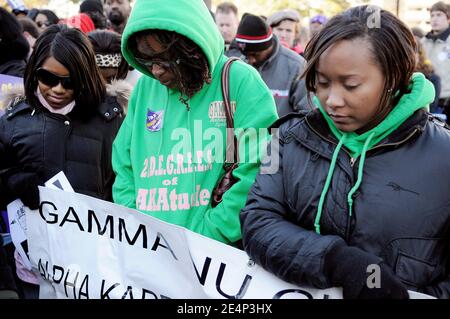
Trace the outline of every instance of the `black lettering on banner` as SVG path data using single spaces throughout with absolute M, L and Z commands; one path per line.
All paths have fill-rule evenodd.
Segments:
M 216 288 L 219 293 L 220 294 L 226 298 L 231 299 L 241 299 L 245 294 L 252 279 L 252 276 L 248 275 L 249 274 L 246 275 L 238 293 L 235 295 L 229 295 L 224 292 L 223 291 L 220 286 L 223 278 L 223 276 L 226 266 L 224 263 L 221 263 L 216 281 Z
M 53 213 L 49 213 L 49 217 L 50 216 L 54 218 L 51 220 L 45 218 L 43 211 L 44 211 L 43 207 L 44 205 L 48 205 L 52 206 L 55 211 L 57 211 L 57 209 L 54 203 L 47 201 L 42 201 L 40 204 L 39 209 L 39 213 L 41 217 L 46 223 L 51 224 L 56 224 L 58 221 L 58 214 Z
M 205 284 L 209 268 L 210 268 L 211 260 L 211 258 L 210 257 L 206 257 L 204 262 L 201 277 L 199 274 L 196 266 L 194 262 L 193 265 L 196 272 L 197 278 L 198 278 L 201 285 L 204 286 Z
M 169 297 L 164 295 L 160 295 L 160 299 L 173 299 Z
M 143 290 L 142 288 L 142 299 L 147 299 L 145 298 L 147 294 L 151 295 L 155 298 L 152 299 L 158 299 L 156 294 L 153 292 L 144 288 Z
M 62 227 L 66 222 L 76 223 L 81 231 L 84 231 L 84 229 L 82 225 L 76 212 L 73 207 L 69 207 L 68 211 L 67 212 L 63 218 L 60 225 L 58 226 Z M 74 219 L 69 219 L 70 214 L 71 215 L 73 215 Z
M 307 299 L 313 299 L 313 296 L 307 291 L 300 289 L 288 289 L 280 291 L 274 295 L 272 299 L 281 299 L 282 296 L 286 294 L 293 293 L 298 293 L 303 295 L 307 297 Z
M 87 299 L 89 299 L 89 276 L 87 275 L 86 274 L 82 282 L 79 290 L 78 299 L 81 299 L 81 296 L 83 296 Z M 85 291 L 83 291 L 83 289 L 85 286 Z
M 76 289 L 76 284 L 79 274 L 79 272 L 76 272 L 76 275 L 73 282 L 68 281 L 68 278 L 70 274 L 70 269 L 68 269 L 64 280 L 64 288 L 66 297 L 69 298 L 67 290 L 67 287 L 72 287 L 73 289 L 74 299 L 76 299 L 76 292 L 75 287 Z
M 109 293 L 115 288 L 120 285 L 119 283 L 115 283 L 115 284 L 109 287 L 109 289 L 104 292 L 105 280 L 102 280 L 101 292 L 101 296 L 100 299 L 112 299 L 109 297 Z
M 45 270 L 42 263 L 42 259 L 40 258 L 38 262 L 38 269 L 41 276 L 45 279 L 49 279 L 48 274 L 48 261 L 45 262 Z
M 133 246 L 139 237 L 140 233 L 142 232 L 143 241 L 142 242 L 142 247 L 146 249 L 147 247 L 147 233 L 145 225 L 140 224 L 132 240 L 131 241 L 126 229 L 125 220 L 121 218 L 119 218 L 119 241 L 122 242 L 122 232 L 124 232 L 126 239 L 128 243 L 129 244 Z
M 133 296 L 132 286 L 128 286 L 127 289 L 123 295 L 121 299 L 126 299 L 126 298 L 129 292 L 130 298 L 130 299 L 134 299 Z
M 114 240 L 114 225 L 113 220 L 114 222 L 113 216 L 109 215 L 107 215 L 103 228 L 102 230 L 99 222 L 95 213 L 93 210 L 88 210 L 88 233 L 92 233 L 93 224 L 93 220 L 95 221 L 97 228 L 98 235 L 104 235 L 108 228 L 108 224 L 109 226 L 109 237 Z
M 59 284 L 62 280 L 64 276 L 64 268 L 56 265 L 53 265 L 53 274 L 52 281 L 57 284 Z M 60 271 L 61 277 L 58 279 L 56 279 L 56 271 Z
M 169 250 L 176 261 L 177 260 L 178 260 L 176 256 L 168 243 L 161 233 L 158 232 L 157 235 L 157 237 L 155 241 L 151 250 L 156 251 L 159 246 L 160 246 Z M 160 244 L 161 240 L 162 239 L 166 245 Z

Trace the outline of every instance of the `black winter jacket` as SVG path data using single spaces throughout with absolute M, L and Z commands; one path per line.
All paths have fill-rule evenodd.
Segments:
M 326 289 L 332 285 L 324 268 L 325 255 L 339 242 L 354 246 L 382 258 L 391 268 L 408 289 L 423 292 L 442 298 L 450 298 L 450 135 L 444 123 L 432 117 L 423 110 L 419 110 L 390 135 L 367 152 L 362 183 L 354 197 L 353 216 L 349 218 L 347 195 L 357 179 L 359 160 L 352 164 L 351 157 L 344 148 L 340 152 L 329 190 L 326 198 L 320 223 L 321 236 L 314 231 L 314 222 L 321 193 L 324 186 L 333 153 L 338 143 L 318 109 L 309 113 L 279 120 L 279 153 L 272 152 L 271 161 L 262 167 L 250 192 L 246 207 L 241 211 L 241 219 L 244 248 L 255 261 L 284 280 L 302 285 Z M 279 161 L 279 169 L 275 172 L 264 174 L 275 161 Z
M 24 170 L 38 173 L 43 183 L 60 171 L 63 171 L 76 192 L 102 199 L 112 201 L 112 186 L 115 176 L 112 169 L 111 159 L 112 145 L 114 139 L 123 120 L 123 111 L 115 97 L 108 96 L 105 101 L 98 109 L 96 113 L 88 119 L 82 118 L 74 111 L 66 115 L 55 114 L 42 107 L 34 109 L 24 101 L 19 102 L 12 106 L 8 107 L 6 113 L 0 120 L 0 180 L 6 190 L 0 195 L 0 204 L 4 205 L 9 201 L 16 198 L 14 194 L 8 193 L 9 189 L 4 185 L 11 174 L 21 174 Z
M 23 77 L 24 75 L 25 70 L 26 66 L 26 60 L 12 60 L 0 65 L 0 74 L 2 74 L 19 77 Z

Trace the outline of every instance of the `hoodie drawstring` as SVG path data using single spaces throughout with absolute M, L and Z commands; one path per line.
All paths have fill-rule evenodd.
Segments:
M 326 196 L 329 189 L 334 172 L 339 152 L 347 137 L 347 135 L 343 134 L 334 152 L 326 180 L 325 185 L 322 191 L 314 224 L 316 233 L 320 234 L 320 221 Z M 365 162 L 366 154 L 369 148 L 369 146 L 375 134 L 370 134 L 365 142 L 362 150 L 360 164 L 358 169 L 358 173 L 357 180 L 355 184 L 350 191 L 347 196 L 347 201 L 349 209 L 348 213 L 351 218 L 353 211 L 353 197 L 354 193 L 358 190 L 362 182 L 364 166 Z
M 326 195 L 330 186 L 332 177 L 333 175 L 337 160 L 338 155 L 341 148 L 345 141 L 346 137 L 345 133 L 340 140 L 334 152 L 324 187 L 321 194 L 317 212 L 314 224 L 316 232 L 316 233 L 320 234 L 320 221 L 323 209 L 323 205 L 325 200 Z
M 369 147 L 371 141 L 375 134 L 373 133 L 369 135 L 369 136 L 365 142 L 361 155 L 360 166 L 359 164 L 357 180 L 355 184 L 348 194 L 347 196 L 347 200 L 349 208 L 349 217 L 351 217 L 353 212 L 353 196 L 360 186 L 362 182 L 363 175 L 363 171 L 364 167 L 366 154 Z

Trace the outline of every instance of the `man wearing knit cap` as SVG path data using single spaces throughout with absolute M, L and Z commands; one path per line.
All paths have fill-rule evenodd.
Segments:
M 303 73 L 305 61 L 302 57 L 289 49 L 282 46 L 277 36 L 273 34 L 272 30 L 261 17 L 251 14 L 245 13 L 242 18 L 238 28 L 235 40 L 239 50 L 233 49 L 227 52 L 227 56 L 236 56 L 240 57 L 243 54 L 246 58 L 247 62 L 258 70 L 262 78 L 273 94 L 277 107 L 278 114 L 280 117 L 292 112 L 296 112 L 310 109 L 307 98 L 307 93 L 304 80 L 299 80 L 299 76 Z
M 272 28 L 273 32 L 278 38 L 280 40 L 281 44 L 295 51 L 300 54 L 304 51 L 299 44 L 295 44 L 295 39 L 298 32 L 298 24 L 300 20 L 300 16 L 297 11 L 290 9 L 286 9 L 277 12 L 268 17 L 267 24 Z
M 431 17 L 430 22 L 432 30 L 422 39 L 422 43 L 428 56 L 432 62 L 435 72 L 441 79 L 441 93 L 439 97 L 438 104 L 439 106 L 447 116 L 447 123 L 450 123 L 450 5 L 441 1 L 440 1 L 432 5 L 430 12 Z

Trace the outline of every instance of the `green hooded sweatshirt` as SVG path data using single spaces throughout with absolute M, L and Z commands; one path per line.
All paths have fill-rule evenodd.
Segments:
M 222 202 L 213 209 L 210 204 L 211 192 L 224 172 L 223 165 L 225 156 L 226 122 L 221 86 L 221 70 L 227 59 L 224 55 L 224 42 L 203 0 L 138 0 L 134 6 L 122 37 L 122 51 L 127 61 L 144 74 L 134 88 L 129 103 L 129 111 L 114 143 L 112 160 L 116 178 L 113 188 L 114 202 L 130 207 L 165 221 L 185 227 L 193 231 L 226 243 L 235 242 L 241 238 L 239 215 L 241 209 L 245 204 L 248 192 L 254 180 L 260 163 L 260 159 L 266 148 L 268 138 L 267 129 L 277 118 L 276 108 L 271 93 L 255 69 L 240 61 L 234 62 L 230 72 L 230 95 L 232 104 L 235 108 L 234 119 L 235 134 L 240 136 L 239 145 L 240 164 L 233 174 L 239 181 L 224 194 Z M 188 37 L 202 49 L 208 59 L 212 80 L 211 84 L 207 84 L 189 100 L 189 109 L 179 101 L 180 92 L 166 87 L 156 80 L 149 71 L 138 64 L 128 49 L 129 38 L 134 33 L 149 29 L 159 29 L 173 31 Z

